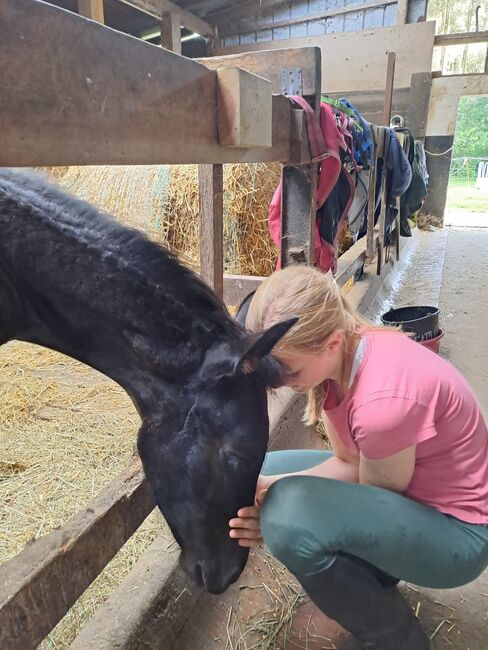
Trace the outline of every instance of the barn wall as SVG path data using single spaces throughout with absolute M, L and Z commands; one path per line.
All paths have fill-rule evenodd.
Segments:
M 410 88 L 412 73 L 431 71 L 435 22 L 424 22 L 383 28 L 375 28 L 352 32 L 347 32 L 270 41 L 222 48 L 214 53 L 218 55 L 232 54 L 247 51 L 312 46 L 320 46 L 322 53 L 322 91 L 329 93 L 373 91 L 382 91 L 385 85 L 387 52 L 392 51 L 397 53 L 395 80 L 395 88 Z
M 221 38 L 221 47 L 253 44 L 268 41 L 275 41 L 293 38 L 321 36 L 334 33 L 393 26 L 397 24 L 397 15 L 398 3 L 393 0 L 384 0 L 386 4 L 317 20 L 310 20 L 293 25 L 273 28 L 274 24 L 290 21 L 321 13 L 327 15 L 348 7 L 356 7 L 361 4 L 370 4 L 371 0 L 302 0 L 291 0 L 291 2 L 267 11 L 263 11 L 252 17 L 236 21 L 235 32 Z M 413 23 L 426 15 L 426 0 L 410 0 L 408 8 L 407 22 Z

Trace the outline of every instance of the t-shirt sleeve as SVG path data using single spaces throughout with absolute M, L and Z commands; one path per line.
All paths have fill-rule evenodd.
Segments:
M 385 458 L 431 438 L 437 434 L 433 412 L 431 408 L 413 399 L 402 396 L 390 396 L 373 399 L 356 408 L 352 416 L 351 431 L 360 451 L 366 458 L 375 459 Z

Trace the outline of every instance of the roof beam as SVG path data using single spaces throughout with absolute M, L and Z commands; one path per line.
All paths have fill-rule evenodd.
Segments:
M 214 37 L 214 28 L 208 23 L 187 11 L 169 0 L 118 0 L 121 2 L 161 20 L 163 13 L 170 12 L 180 17 L 181 23 L 186 28 L 203 36 Z

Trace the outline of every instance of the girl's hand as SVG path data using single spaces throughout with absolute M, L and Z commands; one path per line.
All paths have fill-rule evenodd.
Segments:
M 256 547 L 263 542 L 260 531 L 259 524 L 259 515 L 260 505 L 254 505 L 241 508 L 237 513 L 237 517 L 230 520 L 229 525 L 231 529 L 229 534 L 231 538 L 235 538 L 240 546 L 252 548 Z
M 239 545 L 245 547 L 253 548 L 263 543 L 259 525 L 259 513 L 267 491 L 271 484 L 275 482 L 279 477 L 277 476 L 267 476 L 259 475 L 256 488 L 255 501 L 254 505 L 241 508 L 237 513 L 237 517 L 230 520 L 229 525 L 231 529 L 230 533 L 230 537 L 236 539 Z

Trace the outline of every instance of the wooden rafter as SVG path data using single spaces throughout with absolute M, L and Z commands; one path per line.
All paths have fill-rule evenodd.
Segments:
M 169 0 L 119 0 L 119 1 L 142 11 L 156 18 L 161 19 L 164 12 L 170 12 L 179 15 L 182 25 L 191 31 L 199 34 L 203 36 L 214 37 L 214 29 L 210 24 L 182 8 Z

